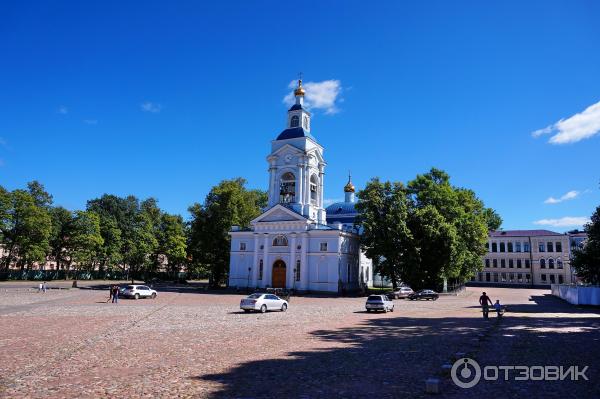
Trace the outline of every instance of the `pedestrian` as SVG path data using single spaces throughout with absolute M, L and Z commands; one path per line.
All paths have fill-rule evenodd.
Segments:
M 499 299 L 497 299 L 494 305 L 494 309 L 495 309 L 497 313 L 497 317 L 500 318 L 502 315 L 502 305 L 500 303 Z
M 484 293 L 480 296 L 479 301 L 480 305 L 482 306 L 483 316 L 484 319 L 488 319 L 489 311 L 489 305 L 493 305 L 491 299 L 487 296 L 486 292 L 482 292 Z
M 109 297 L 106 302 L 107 303 L 111 301 L 112 299 L 113 294 L 113 290 L 114 286 L 112 285 L 110 286 L 109 287 Z
M 43 284 L 41 283 L 39 283 L 38 288 L 38 293 L 42 292 L 43 288 Z
M 47 287 L 47 285 L 45 281 L 44 281 L 42 285 L 43 294 L 44 293 L 46 293 Z
M 112 303 L 118 303 L 119 289 L 119 288 L 116 284 L 113 288 L 112 301 Z

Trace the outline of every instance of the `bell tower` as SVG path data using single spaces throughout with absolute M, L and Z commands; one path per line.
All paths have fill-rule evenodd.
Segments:
M 294 91 L 295 102 L 288 111 L 286 123 L 286 128 L 272 143 L 271 153 L 268 157 L 270 178 L 269 185 L 269 206 L 280 204 L 289 208 L 318 224 L 326 224 L 326 216 L 323 204 L 323 187 L 325 162 L 323 156 L 323 149 L 311 134 L 311 114 L 303 107 L 305 90 L 302 84 L 302 80 L 298 80 L 298 84 Z

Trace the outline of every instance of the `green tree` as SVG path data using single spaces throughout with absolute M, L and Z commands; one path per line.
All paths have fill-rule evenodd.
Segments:
M 64 268 L 64 261 L 66 261 L 67 254 L 65 252 L 69 242 L 69 238 L 72 234 L 73 220 L 73 214 L 68 210 L 62 207 L 54 207 L 50 209 L 52 225 L 51 233 L 49 242 L 50 248 L 50 255 L 55 261 L 58 269 Z
M 8 269 L 11 263 L 16 262 L 20 268 L 30 268 L 34 262 L 43 262 L 49 249 L 49 240 L 52 228 L 51 218 L 48 209 L 50 197 L 45 195 L 46 200 L 39 200 L 43 195 L 43 186 L 36 183 L 32 186 L 35 191 L 15 190 L 9 193 L 4 189 L 0 190 L 0 215 L 3 219 L 0 223 L 2 242 L 6 251 L 3 261 L 3 269 Z
M 166 257 L 168 264 L 169 271 L 173 277 L 176 277 L 180 269 L 186 263 L 187 247 L 187 239 L 184 222 L 181 216 L 162 213 L 161 218 L 160 229 L 158 237 L 158 252 Z
M 246 181 L 241 178 L 226 180 L 213 187 L 202 204 L 194 203 L 189 209 L 191 217 L 188 241 L 188 248 L 193 267 L 198 268 L 207 267 L 209 271 L 209 278 L 211 286 L 216 287 L 226 281 L 229 264 L 230 238 L 228 233 L 233 225 L 248 227 L 251 220 L 258 216 L 267 202 L 267 193 L 257 190 L 249 190 L 245 188 Z
M 571 265 L 575 270 L 578 277 L 582 279 L 586 282 L 595 285 L 600 285 L 600 206 L 596 208 L 591 218 L 590 223 L 586 224 L 584 229 L 587 235 L 587 240 L 582 248 L 574 250 L 574 256 Z
M 494 209 L 490 208 L 485 208 L 484 211 L 484 215 L 486 219 L 488 230 L 493 231 L 500 229 L 501 226 L 503 221 L 501 217 Z
M 101 235 L 100 223 L 100 219 L 98 215 L 91 211 L 75 211 L 72 221 L 71 233 L 68 240 L 67 246 L 71 261 L 73 262 L 77 271 L 84 270 L 93 271 L 98 251 L 103 243 L 103 239 Z
M 411 251 L 413 251 L 412 234 L 407 224 L 409 213 L 409 204 L 405 187 L 402 183 L 381 182 L 378 178 L 373 178 L 367 185 L 364 190 L 358 192 L 359 200 L 356 207 L 360 215 L 357 222 L 361 227 L 362 231 L 361 238 L 361 245 L 367 256 L 373 260 L 374 269 L 384 277 L 389 278 L 392 282 L 394 289 L 398 287 L 399 283 L 409 275 L 410 259 L 414 257 Z

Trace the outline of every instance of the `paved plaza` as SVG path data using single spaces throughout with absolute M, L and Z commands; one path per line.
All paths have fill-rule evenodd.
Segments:
M 365 298 L 293 297 L 287 313 L 242 314 L 238 307 L 242 295 L 209 292 L 195 288 L 162 290 L 156 300 L 120 300 L 119 304 L 106 303 L 109 293 L 89 287 L 65 290 L 52 289 L 44 294 L 27 289 L 35 284 L 3 284 L 0 289 L 0 397 L 144 397 L 255 398 L 278 397 L 294 398 L 371 397 L 376 398 L 433 397 L 425 393 L 425 380 L 432 377 L 439 378 L 441 393 L 435 397 L 538 397 L 585 398 L 600 397 L 600 313 L 597 309 L 577 308 L 551 296 L 547 290 L 485 288 L 492 299 L 500 299 L 510 309 L 499 323 L 494 316 L 485 321 L 476 305 L 482 288 L 470 288 L 460 296 L 445 296 L 434 302 L 395 301 L 395 313 L 375 314 L 363 312 Z M 482 381 L 473 388 L 464 390 L 455 386 L 442 368 L 442 364 L 454 362 L 456 352 L 464 352 L 482 365 L 588 365 L 587 381 Z

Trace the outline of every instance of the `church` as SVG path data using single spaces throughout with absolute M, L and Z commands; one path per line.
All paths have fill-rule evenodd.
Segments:
M 271 153 L 267 158 L 269 169 L 268 205 L 262 214 L 250 222 L 250 228 L 244 230 L 234 225 L 230 232 L 231 240 L 229 282 L 229 287 L 248 288 L 285 288 L 300 291 L 339 293 L 360 291 L 371 285 L 373 273 L 372 262 L 360 251 L 358 231 L 354 224 L 357 213 L 355 209 L 355 188 L 350 179 L 344 188 L 345 200 L 325 207 L 323 194 L 326 163 L 323 154 L 323 148 L 311 133 L 311 114 L 304 106 L 305 90 L 300 79 L 294 93 L 296 102 L 288 111 L 286 127 L 271 143 Z

